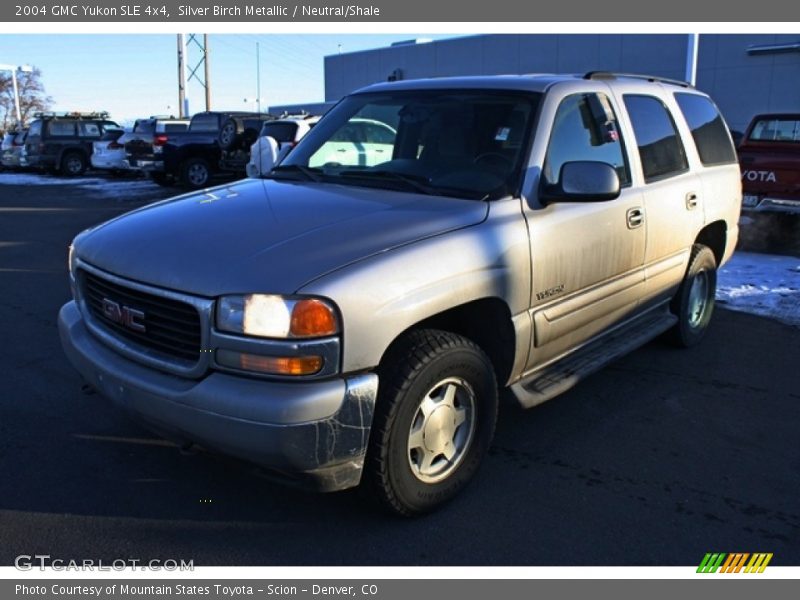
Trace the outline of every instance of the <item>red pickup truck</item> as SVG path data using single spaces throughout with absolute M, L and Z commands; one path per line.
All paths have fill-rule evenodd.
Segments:
M 790 114 L 763 114 L 754 116 L 738 149 L 743 189 L 743 210 L 784 212 L 800 214 L 800 112 Z

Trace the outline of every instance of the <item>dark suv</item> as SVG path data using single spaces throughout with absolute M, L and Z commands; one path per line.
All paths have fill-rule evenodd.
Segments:
M 35 120 L 31 123 L 26 140 L 22 161 L 24 166 L 45 170 L 56 171 L 68 176 L 82 175 L 89 165 L 94 142 L 100 140 L 108 129 L 122 129 L 118 124 L 108 119 L 108 114 L 104 112 L 96 113 L 72 113 L 36 113 Z

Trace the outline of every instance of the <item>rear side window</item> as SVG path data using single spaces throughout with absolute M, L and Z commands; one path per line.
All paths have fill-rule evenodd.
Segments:
M 50 121 L 48 127 L 48 133 L 52 136 L 75 136 L 75 121 Z
M 683 172 L 689 168 L 683 145 L 671 115 L 661 100 L 652 96 L 634 95 L 624 95 L 624 101 L 634 130 L 644 174 L 645 181 L 649 182 L 673 176 Z
M 749 137 L 750 140 L 759 141 L 794 142 L 800 142 L 800 120 L 783 118 L 772 118 L 768 119 L 762 119 L 756 122 Z
M 101 137 L 101 132 L 100 127 L 97 123 L 93 122 L 80 122 L 79 127 L 80 135 L 83 137 Z
M 218 117 L 214 114 L 209 115 L 198 115 L 193 118 L 190 125 L 189 130 L 195 132 L 214 132 L 218 130 Z
M 676 93 L 675 97 L 681 111 L 690 129 L 702 163 L 707 166 L 731 163 L 737 162 L 737 157 L 727 128 L 719 112 L 712 102 L 706 97 L 694 94 Z
M 548 183 L 556 183 L 560 176 L 561 168 L 565 162 L 579 161 L 597 161 L 609 164 L 616 169 L 621 187 L 630 183 L 629 168 L 624 157 L 625 153 L 615 114 L 606 95 L 593 94 L 578 94 L 566 97 L 559 106 L 554 121 L 544 167 L 544 177 Z
M 28 132 L 30 136 L 37 136 L 41 135 L 42 125 L 42 121 L 38 120 L 32 122 L 29 128 Z

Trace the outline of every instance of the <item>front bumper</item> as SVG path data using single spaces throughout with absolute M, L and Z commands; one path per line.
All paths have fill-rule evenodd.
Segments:
M 182 443 L 195 442 L 205 447 L 258 464 L 281 481 L 320 491 L 334 491 L 354 487 L 360 482 L 369 436 L 378 383 L 377 374 L 367 374 L 316 382 L 279 382 L 253 379 L 214 372 L 199 380 L 191 380 L 156 371 L 117 354 L 90 333 L 74 301 L 62 306 L 59 316 L 59 330 L 63 348 L 70 361 L 86 380 L 103 395 L 132 413 L 158 432 Z

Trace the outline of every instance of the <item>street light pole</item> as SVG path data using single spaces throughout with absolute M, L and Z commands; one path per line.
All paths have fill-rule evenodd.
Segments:
M 18 71 L 28 73 L 32 72 L 33 68 L 28 65 L 19 66 L 15 65 L 0 65 L 0 70 L 7 70 L 11 72 L 12 76 L 12 83 L 15 106 L 16 119 L 18 124 L 22 122 L 20 102 L 17 78 L 16 73 Z
M 21 113 L 19 95 L 17 79 L 16 74 L 16 69 L 12 69 L 12 84 L 15 103 L 16 118 L 18 125 L 21 121 Z

